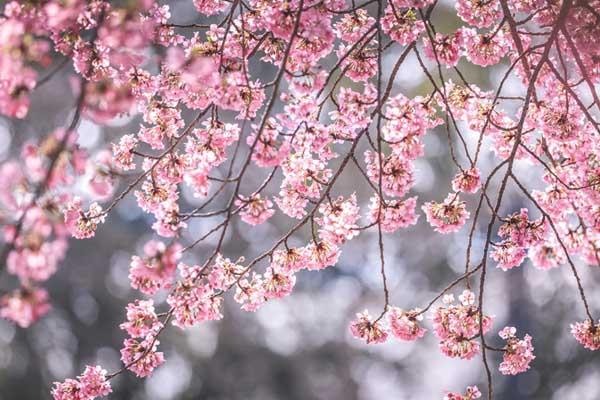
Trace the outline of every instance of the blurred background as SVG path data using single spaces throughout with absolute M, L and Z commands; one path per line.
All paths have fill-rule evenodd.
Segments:
M 423 324 L 430 330 L 424 339 L 411 343 L 391 339 L 385 344 L 367 346 L 349 336 L 348 325 L 355 313 L 367 308 L 376 315 L 384 304 L 375 229 L 347 243 L 337 266 L 320 272 L 300 272 L 294 293 L 285 299 L 268 303 L 256 313 L 243 312 L 229 296 L 225 303 L 223 320 L 184 331 L 174 327 L 165 330 L 159 347 L 168 361 L 145 381 L 128 372 L 114 379 L 111 399 L 134 400 L 200 399 L 205 400 L 418 400 L 441 399 L 446 390 L 460 392 L 473 383 L 485 388 L 484 370 L 480 357 L 467 361 L 447 358 L 440 353 L 428 319 Z M 125 336 L 118 326 L 124 319 L 124 306 L 140 295 L 129 287 L 128 272 L 130 256 L 141 253 L 141 245 L 151 237 L 152 219 L 137 207 L 133 196 L 128 196 L 98 230 L 93 240 L 73 241 L 61 269 L 47 283 L 54 309 L 44 318 L 26 331 L 0 319 L 0 400 L 48 399 L 51 382 L 80 374 L 85 364 L 99 364 L 111 372 L 121 367 L 119 350 Z M 536 270 L 528 263 L 504 273 L 491 262 L 486 289 L 485 312 L 495 316 L 494 328 L 488 339 L 491 345 L 502 346 L 496 332 L 507 324 L 533 336 L 536 358 L 530 371 L 515 377 L 504 377 L 496 371 L 502 355 L 490 353 L 497 399 L 578 400 L 600 400 L 600 364 L 598 355 L 584 349 L 570 335 L 569 323 L 585 319 L 571 273 L 565 266 L 549 271 Z M 437 235 L 421 216 L 417 225 L 385 237 L 385 254 L 392 304 L 406 309 L 425 306 L 439 291 L 463 272 L 469 222 L 458 234 Z M 24 140 L 43 136 L 67 121 L 74 103 L 69 84 L 70 66 L 33 94 L 29 117 L 21 121 L 0 119 L 0 160 L 17 157 Z M 425 135 L 426 156 L 417 161 L 417 181 L 411 195 L 419 195 L 419 203 L 446 198 L 455 169 L 450 159 L 444 126 Z M 294 223 L 279 212 L 265 224 L 254 228 L 236 218 L 226 237 L 224 255 L 234 260 L 243 255 L 248 259 L 264 251 Z M 86 119 L 81 122 L 79 144 L 94 154 L 123 134 L 136 132 L 140 122 L 136 116 L 117 119 L 103 128 Z M 394 84 L 394 94 L 401 92 L 410 96 L 429 94 L 431 87 L 413 55 L 409 56 Z M 463 60 L 458 66 L 468 79 L 485 90 L 496 88 L 507 63 L 484 70 Z M 369 196 L 351 166 L 336 186 L 336 193 L 347 195 L 356 191 L 364 216 Z M 600 297 L 596 292 L 599 276 L 597 268 L 576 261 L 593 310 L 600 311 Z M 434 13 L 434 25 L 444 34 L 460 26 L 451 2 L 441 2 Z M 189 0 L 170 2 L 175 23 L 207 22 L 198 16 Z M 189 243 L 220 221 L 216 218 L 192 221 L 181 242 Z M 501 214 L 511 213 L 529 205 L 516 191 L 508 190 Z M 515 171 L 525 177 L 530 188 L 541 188 L 540 176 L 526 163 L 517 163 Z M 194 248 L 183 260 L 202 262 L 215 245 L 210 239 Z M 476 235 L 474 260 L 478 260 L 489 215 L 485 211 Z M 480 167 L 485 175 L 498 161 L 486 145 Z M 385 77 L 402 49 L 392 45 L 384 60 Z M 250 69 L 267 81 L 275 69 L 259 62 Z M 505 95 L 517 95 L 524 91 L 518 80 L 509 80 Z M 4 271 L 0 280 L 2 294 L 17 284 Z M 250 190 L 262 181 L 264 171 L 258 171 L 243 184 Z M 199 202 L 184 190 L 183 211 L 190 209 Z M 478 135 L 462 127 L 472 151 Z M 301 245 L 307 241 L 307 231 L 295 236 L 292 244 Z M 464 196 L 473 211 L 476 194 Z M 165 310 L 164 295 L 156 297 L 160 311 Z M 460 285 L 452 292 L 458 294 L 464 289 Z

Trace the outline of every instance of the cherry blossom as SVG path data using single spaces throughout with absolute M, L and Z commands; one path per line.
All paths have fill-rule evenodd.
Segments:
M 500 17 L 499 9 L 499 2 L 494 0 L 484 4 L 476 0 L 458 0 L 455 5 L 459 17 L 469 24 L 481 28 L 489 27 L 491 25 Z
M 274 215 L 273 204 L 271 200 L 267 199 L 262 199 L 260 195 L 255 195 L 248 199 L 243 198 L 236 200 L 235 204 L 241 207 L 240 218 L 245 222 L 251 225 L 260 225 Z
M 78 377 L 78 380 L 68 379 L 63 382 L 55 382 L 52 394 L 54 400 L 92 400 L 96 398 L 106 396 L 112 392 L 112 388 L 107 380 L 107 371 L 100 366 L 86 366 L 83 374 Z
M 523 372 L 529 369 L 531 361 L 535 359 L 533 352 L 532 340 L 531 336 L 527 335 L 522 339 L 516 338 L 516 328 L 512 327 L 505 327 L 499 332 L 499 336 L 507 342 L 504 348 L 503 359 L 499 369 L 502 374 L 509 375 L 515 375 Z
M 411 225 L 415 225 L 419 217 L 415 212 L 417 198 L 413 197 L 407 198 L 401 201 L 397 200 L 388 201 L 386 204 L 382 204 L 375 196 L 371 198 L 371 202 L 369 206 L 369 219 L 373 222 L 379 221 L 383 232 L 390 233 L 397 231 L 398 229 L 407 227 Z
M 357 236 L 358 232 L 356 222 L 359 217 L 359 209 L 356 203 L 356 195 L 354 194 L 347 200 L 340 198 L 329 203 L 325 203 L 319 207 L 319 211 L 322 216 L 316 219 L 317 223 L 322 227 L 319 231 L 319 234 L 322 239 L 333 244 L 340 244 Z
M 449 194 L 443 203 L 431 202 L 425 203 L 422 208 L 426 215 L 427 221 L 434 227 L 437 232 L 445 234 L 455 232 L 459 230 L 464 225 L 470 214 L 466 209 L 465 203 L 459 199 L 459 195 L 457 194 Z
M 178 268 L 182 276 L 182 278 L 167 299 L 167 303 L 174 309 L 174 316 L 173 325 L 183 328 L 189 327 L 206 320 L 217 320 L 223 318 L 220 310 L 222 298 L 213 296 L 214 290 L 211 286 L 200 281 L 201 267 L 194 265 L 192 266 L 179 263 Z
M 482 395 L 480 391 L 477 386 L 468 386 L 464 395 L 459 394 L 451 392 L 447 393 L 444 397 L 443 400 L 471 400 L 481 398 Z
M 596 324 L 589 320 L 585 320 L 584 322 L 578 322 L 574 324 L 571 324 L 571 332 L 577 341 L 586 348 L 590 350 L 596 350 L 600 349 L 600 323 Z
M 127 322 L 121 323 L 120 328 L 126 331 L 132 338 L 143 338 L 157 332 L 163 326 L 161 322 L 159 322 L 155 312 L 153 300 L 137 300 L 133 303 L 130 303 L 127 307 Z
M 474 193 L 478 191 L 481 185 L 480 179 L 480 171 L 476 168 L 470 168 L 470 169 L 463 171 L 456 175 L 452 182 L 452 189 L 456 192 Z
M 394 336 L 402 340 L 410 341 L 418 339 L 423 337 L 426 331 L 426 330 L 419 325 L 423 318 L 422 314 L 420 313 L 421 309 L 417 309 L 406 311 L 395 307 L 390 309 L 388 316 L 390 330 Z
M 102 214 L 102 208 L 96 203 L 92 203 L 89 207 L 88 211 L 84 212 L 82 209 L 82 204 L 81 199 L 76 197 L 66 206 L 65 213 L 65 224 L 75 238 L 80 239 L 84 239 L 93 237 L 98 224 L 104 222 L 105 218 L 104 214 Z
M 177 266 L 177 262 L 181 256 L 180 252 L 181 248 L 180 244 L 174 243 L 168 246 L 162 242 L 151 240 L 145 244 L 143 249 L 144 257 L 134 256 L 132 257 L 129 277 L 131 281 L 131 286 L 146 294 L 151 295 L 162 288 L 169 288 L 174 278 Z
M 21 327 L 26 328 L 49 311 L 51 306 L 48 303 L 48 294 L 45 289 L 37 288 L 22 288 L 5 295 L 0 298 L 0 317 L 13 321 Z
M 481 330 L 484 334 L 491 329 L 492 321 L 492 317 L 486 315 L 480 316 L 477 306 L 475 306 L 475 296 L 470 290 L 465 290 L 459 297 L 460 302 L 456 304 L 452 295 L 448 295 L 444 298 L 444 302 L 448 307 L 438 307 L 432 315 L 434 331 L 440 340 L 440 349 L 447 357 L 458 357 L 469 360 L 480 352 L 480 347 L 479 343 L 475 338 L 479 335 L 481 326 Z
M 403 11 L 393 6 L 391 1 L 385 9 L 385 14 L 382 20 L 382 27 L 385 33 L 400 44 L 405 45 L 412 43 L 425 31 L 425 26 L 423 22 L 417 19 L 417 15 L 414 9 L 410 9 Z
M 163 353 L 157 351 L 158 345 L 161 343 L 153 336 L 149 336 L 141 340 L 131 338 L 125 339 L 123 347 L 121 350 L 121 359 L 128 369 L 135 373 L 139 377 L 146 377 L 152 374 L 153 371 L 165 361 Z
M 461 55 L 461 48 L 464 42 L 464 35 L 461 29 L 450 35 L 443 35 L 437 32 L 432 42 L 429 38 L 424 38 L 424 50 L 426 55 L 433 60 L 438 60 L 447 67 L 453 67 L 457 65 Z
M 374 343 L 382 343 L 386 341 L 388 337 L 388 332 L 380 326 L 379 322 L 373 321 L 368 311 L 366 310 L 361 313 L 356 313 L 356 319 L 351 323 L 350 328 L 352 335 L 356 338 L 364 340 L 367 344 Z

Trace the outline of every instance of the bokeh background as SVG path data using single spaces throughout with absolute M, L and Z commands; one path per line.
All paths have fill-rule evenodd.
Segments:
M 346 245 L 338 266 L 319 272 L 300 272 L 294 294 L 282 300 L 270 302 L 256 313 L 243 312 L 229 296 L 224 306 L 225 319 L 184 331 L 174 327 L 165 331 L 160 346 L 168 361 L 149 378 L 141 381 L 128 372 L 114 380 L 112 399 L 127 400 L 201 399 L 206 400 L 418 400 L 441 399 L 446 390 L 463 392 L 466 385 L 477 384 L 483 389 L 485 380 L 481 358 L 465 361 L 443 357 L 431 332 L 413 344 L 390 339 L 386 344 L 366 346 L 349 336 L 348 325 L 354 314 L 368 307 L 376 315 L 384 304 L 375 231 L 371 229 Z M 100 364 L 110 371 L 120 368 L 119 350 L 125 334 L 117 327 L 124 318 L 124 306 L 139 295 L 128 286 L 128 261 L 152 235 L 152 220 L 138 208 L 130 195 L 98 230 L 93 240 L 73 241 L 60 271 L 47 283 L 54 309 L 44 318 L 26 331 L 0 319 L 0 400 L 48 399 L 51 382 L 78 375 L 85 364 Z M 509 324 L 534 337 L 536 359 L 528 372 L 515 377 L 503 377 L 496 371 L 502 355 L 491 353 L 497 399 L 578 400 L 600 400 L 600 358 L 579 346 L 569 333 L 569 324 L 585 317 L 568 267 L 539 272 L 527 262 L 507 273 L 495 268 L 492 260 L 486 288 L 485 313 L 495 315 L 494 329 L 488 340 L 493 345 L 502 345 L 495 332 Z M 385 252 L 392 304 L 405 308 L 423 306 L 463 271 L 468 227 L 453 235 L 436 235 L 421 216 L 417 225 L 385 237 Z M 15 158 L 24 140 L 42 136 L 65 123 L 74 108 L 69 79 L 72 72 L 69 66 L 33 94 L 33 105 L 27 118 L 21 121 L 0 119 L 0 160 Z M 425 135 L 426 156 L 417 161 L 417 181 L 412 194 L 419 196 L 419 203 L 443 199 L 450 189 L 450 180 L 456 171 L 451 162 L 444 126 Z M 226 237 L 224 254 L 233 260 L 242 255 L 249 259 L 265 250 L 294 223 L 279 212 L 265 224 L 254 228 L 236 219 Z M 136 116 L 120 118 L 102 127 L 84 119 L 79 126 L 80 144 L 94 154 L 122 134 L 136 132 L 140 120 Z M 413 96 L 428 93 L 431 89 L 413 54 L 409 56 L 394 84 L 394 92 Z M 468 79 L 487 91 L 496 87 L 507 64 L 484 70 L 463 61 L 458 65 Z M 335 188 L 339 194 L 357 193 L 363 210 L 367 208 L 368 195 L 356 169 L 349 168 Z M 577 262 L 593 310 L 600 310 L 599 269 Z M 433 21 L 440 32 L 451 32 L 460 25 L 449 0 L 437 6 Z M 170 1 L 174 23 L 207 22 L 194 11 L 190 0 Z M 192 222 L 182 241 L 187 244 L 219 222 L 219 218 Z M 509 214 L 529 205 L 516 191 L 509 190 L 501 212 Z M 531 188 L 540 188 L 540 175 L 524 162 L 515 166 Z M 215 244 L 209 239 L 186 256 L 185 260 L 202 262 Z M 474 242 L 478 260 L 489 215 L 485 211 Z M 384 59 L 385 77 L 402 49 L 393 45 Z M 479 167 L 487 173 L 499 160 L 486 149 Z M 275 69 L 257 62 L 250 69 L 268 81 Z M 510 79 L 505 95 L 523 94 L 523 88 L 516 79 Z M 15 287 L 15 280 L 4 272 L 0 280 L 1 293 Z M 243 186 L 249 190 L 262 180 L 264 172 L 256 171 Z M 181 210 L 191 209 L 198 202 L 187 192 Z M 477 135 L 462 127 L 472 152 Z M 301 245 L 308 239 L 307 232 L 300 232 L 291 243 Z M 472 207 L 477 198 L 473 194 L 465 198 Z M 490 193 L 495 197 L 496 181 Z

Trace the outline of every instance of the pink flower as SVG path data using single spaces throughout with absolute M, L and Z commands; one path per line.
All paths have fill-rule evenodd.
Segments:
M 174 310 L 174 316 L 173 325 L 177 326 L 182 329 L 193 326 L 203 321 L 212 320 L 218 320 L 222 318 L 221 310 L 222 297 L 215 296 L 215 291 L 209 284 L 202 281 L 201 266 L 189 266 L 181 263 L 178 267 L 180 270 L 182 277 L 175 288 L 167 298 L 167 302 Z
M 178 204 L 174 203 L 170 204 L 167 203 L 158 207 L 155 213 L 157 220 L 152 226 L 153 230 L 159 235 L 166 238 L 178 236 L 179 230 L 187 227 L 187 223 L 180 217 Z
M 420 139 L 427 131 L 441 124 L 443 120 L 435 116 L 437 110 L 433 108 L 431 102 L 421 97 L 417 97 L 411 99 L 401 94 L 399 94 L 390 98 L 385 105 L 385 115 L 386 121 L 382 129 L 382 134 L 384 138 L 390 146 L 396 159 L 400 158 L 400 161 L 411 161 L 422 155 L 422 147 Z
M 96 123 L 103 124 L 108 122 L 119 116 L 128 114 L 132 109 L 135 98 L 132 94 L 128 83 L 123 83 L 113 80 L 105 78 L 100 81 L 88 83 L 85 88 L 86 93 L 84 102 L 85 106 L 84 111 L 87 116 Z
M 218 253 L 207 277 L 210 287 L 214 290 L 228 290 L 230 286 L 234 284 L 243 274 L 245 267 L 233 262 L 229 259 L 224 257 Z
M 337 36 L 346 42 L 355 43 L 367 33 L 370 28 L 374 26 L 375 20 L 373 17 L 369 16 L 367 10 L 363 9 L 360 9 L 356 11 L 357 12 L 344 14 L 342 18 L 335 26 L 335 31 Z
M 534 245 L 529 249 L 528 256 L 535 267 L 539 269 L 546 270 L 554 268 L 566 263 L 567 261 L 565 253 L 558 243 L 544 243 L 542 244 Z
M 572 208 L 569 202 L 569 197 L 565 189 L 557 185 L 551 185 L 541 192 L 536 190 L 532 192 L 532 195 L 536 200 L 551 217 L 556 218 L 560 218 Z
M 502 31 L 497 32 L 493 37 L 491 34 L 481 34 L 473 29 L 463 28 L 464 40 L 464 46 L 468 60 L 474 64 L 484 67 L 497 64 L 507 53 L 509 49 L 509 45 Z
M 378 322 L 373 322 L 367 310 L 356 314 L 356 319 L 351 323 L 350 328 L 351 333 L 355 338 L 364 340 L 368 344 L 375 343 L 382 343 L 387 340 L 388 334 L 386 330 L 382 328 Z
M 357 236 L 359 232 L 356 222 L 360 217 L 359 213 L 360 211 L 356 203 L 356 195 L 353 194 L 346 200 L 341 197 L 333 201 L 322 203 L 318 210 L 322 216 L 315 219 L 320 226 L 319 235 L 323 240 L 336 245 L 339 245 Z
M 68 379 L 63 382 L 55 382 L 51 393 L 54 400 L 88 400 L 87 397 L 82 394 L 81 388 L 81 384 L 76 380 L 72 379 Z
M 490 254 L 493 259 L 498 263 L 497 267 L 505 271 L 519 266 L 525 258 L 527 254 L 526 250 L 510 240 L 505 240 L 498 244 L 494 244 L 492 252 Z
M 275 201 L 282 212 L 290 217 L 299 219 L 303 217 L 306 213 L 306 207 L 309 202 L 310 201 L 295 190 L 283 189 L 279 194 L 280 197 L 276 197 Z
M 133 338 L 144 338 L 152 334 L 154 334 L 162 328 L 163 324 L 159 321 L 154 309 L 154 302 L 151 300 L 137 300 L 133 303 L 129 303 L 127 306 L 127 322 L 121 323 L 120 328 L 124 330 Z
M 101 151 L 94 157 L 94 161 L 88 164 L 87 169 L 90 176 L 88 183 L 89 189 L 94 198 L 101 200 L 107 200 L 112 197 L 117 181 L 114 171 L 115 170 L 110 152 L 106 151 Z
M 70 203 L 68 203 L 64 211 L 64 220 L 67 227 L 75 238 L 80 239 L 90 238 L 94 236 L 98 224 L 104 222 L 105 216 L 102 212 L 102 208 L 96 203 L 91 204 L 87 212 L 83 212 L 81 205 L 81 200 L 79 197 L 75 197 Z
M 471 25 L 481 28 L 491 27 L 500 17 L 499 2 L 496 0 L 492 0 L 485 3 L 475 0 L 457 0 L 455 6 L 458 16 L 464 21 Z
M 434 38 L 434 44 L 432 45 L 431 41 L 427 38 L 423 39 L 424 49 L 426 56 L 432 60 L 439 60 L 440 63 L 446 65 L 446 67 L 453 67 L 457 65 L 460 58 L 460 50 L 464 43 L 464 39 L 462 30 L 458 30 L 453 35 L 443 35 L 437 32 Z
M 391 1 L 385 9 L 385 14 L 381 21 L 384 32 L 401 45 L 407 45 L 415 41 L 425 30 L 425 24 L 417 18 L 417 14 L 413 9 L 401 10 L 397 7 L 392 7 Z
M 278 166 L 288 155 L 290 150 L 289 142 L 284 138 L 278 140 L 281 128 L 272 117 L 267 122 L 258 139 L 257 136 L 259 133 L 258 126 L 254 126 L 256 131 L 251 135 L 247 137 L 247 144 L 250 146 L 256 142 L 252 158 L 255 163 L 259 166 L 265 168 Z
M 260 225 L 273 216 L 275 211 L 272 209 L 273 205 L 272 201 L 268 199 L 262 199 L 260 194 L 256 194 L 247 199 L 243 196 L 235 201 L 235 205 L 241 208 L 240 216 L 243 221 L 251 225 Z
M 345 69 L 346 75 L 351 79 L 356 82 L 366 81 L 376 73 L 377 67 L 377 58 L 375 54 L 376 44 L 375 40 L 368 41 L 364 40 L 352 50 L 353 45 L 341 44 L 337 52 L 338 58 L 341 59 L 346 56 L 341 63 L 341 67 Z
M 396 307 L 393 307 L 388 310 L 388 318 L 390 329 L 394 336 L 402 340 L 411 341 L 422 338 L 427 330 L 423 328 L 418 324 L 423 320 L 423 316 L 420 313 L 420 309 L 414 309 L 409 311 L 405 311 Z
M 25 118 L 28 112 L 30 104 L 29 94 L 34 88 L 36 84 L 35 71 L 27 69 L 24 69 L 10 78 L 5 80 L 0 81 L 0 113 L 9 117 L 13 117 L 21 119 Z
M 434 227 L 436 232 L 445 234 L 449 233 L 456 232 L 464 225 L 470 214 L 466 209 L 465 203 L 459 199 L 458 193 L 449 193 L 443 203 L 431 202 L 425 203 L 422 208 L 426 215 L 427 221 Z
M 533 354 L 533 347 L 531 343 L 532 339 L 530 335 L 525 335 L 524 339 L 518 339 L 516 336 L 516 329 L 513 327 L 505 327 L 499 332 L 499 336 L 507 341 L 507 343 L 504 348 L 503 360 L 499 368 L 500 372 L 505 375 L 516 375 L 529 369 L 529 365 L 535 357 Z
M 82 375 L 78 377 L 81 385 L 81 393 L 91 399 L 97 397 L 105 396 L 112 392 L 111 386 L 110 385 L 106 378 L 107 371 L 100 366 L 86 366 L 86 367 Z
M 73 65 L 75 70 L 87 79 L 94 81 L 100 80 L 110 75 L 112 69 L 111 69 L 109 57 L 109 48 L 99 43 L 91 43 L 81 39 L 76 42 L 76 43 L 73 49 Z
M 374 184 L 378 185 L 380 172 L 382 173 L 382 188 L 385 194 L 392 196 L 403 197 L 414 183 L 414 169 L 413 164 L 404 158 L 398 155 L 393 153 L 382 160 L 380 169 L 380 158 L 378 154 L 367 150 L 365 153 L 365 160 L 367 164 L 367 174 Z
M 433 0 L 394 0 L 393 2 L 396 8 L 423 8 L 433 3 Z
M 448 305 L 447 307 L 439 307 L 434 311 L 433 320 L 434 333 L 440 338 L 440 348 L 443 353 L 449 357 L 458 357 L 462 359 L 470 359 L 479 353 L 480 349 L 479 342 L 475 339 L 480 331 L 480 315 L 478 307 L 475 304 L 475 296 L 471 291 L 466 290 L 459 296 L 460 304 L 454 304 L 454 298 L 451 294 L 444 297 L 444 303 Z M 492 321 L 491 317 L 484 315 L 482 321 L 482 330 L 484 334 L 491 329 Z
M 468 386 L 465 394 L 463 395 L 455 393 L 448 393 L 444 396 L 443 400 L 472 400 L 476 399 L 481 398 L 482 395 L 480 391 L 477 386 Z
M 398 230 L 398 229 L 407 227 L 411 225 L 415 225 L 419 217 L 415 212 L 417 198 L 415 197 L 407 198 L 403 200 L 388 200 L 385 204 L 381 204 L 378 200 L 378 196 L 372 196 L 369 208 L 369 220 L 373 223 L 380 222 L 382 231 L 388 233 L 392 233 Z M 381 208 L 381 217 L 380 214 L 380 206 Z
M 223 11 L 228 6 L 227 2 L 219 0 L 193 0 L 194 5 L 199 12 L 205 15 L 212 15 L 217 14 Z
M 154 336 L 148 336 L 147 338 L 139 340 L 131 338 L 125 339 L 124 346 L 121 350 L 121 359 L 125 366 L 139 377 L 146 377 L 152 374 L 153 371 L 165 361 L 164 356 L 162 352 L 157 352 L 157 348 L 160 343 Z
M 178 194 L 171 185 L 161 185 L 151 179 L 150 181 L 145 181 L 142 185 L 140 190 L 134 192 L 138 204 L 141 209 L 147 212 L 157 213 L 162 204 L 168 204 L 177 200 Z
M 241 304 L 242 309 L 249 312 L 253 312 L 259 309 L 267 300 L 265 290 L 272 286 L 273 290 L 272 294 L 275 295 L 282 294 L 290 288 L 292 281 L 282 281 L 282 286 L 275 287 L 272 282 L 266 286 L 265 286 L 263 278 L 260 274 L 253 273 L 251 279 L 244 278 L 237 283 L 236 290 L 234 297 L 235 301 Z M 279 292 L 279 288 L 283 288 L 283 292 Z
M 48 302 L 48 295 L 45 289 L 38 288 L 22 288 L 5 295 L 0 298 L 0 317 L 5 318 L 14 322 L 22 328 L 27 328 L 34 322 L 46 314 L 50 310 L 50 306 Z
M 478 191 L 481 185 L 480 178 L 480 174 L 479 169 L 474 167 L 459 173 L 455 177 L 452 182 L 452 187 L 455 192 L 459 192 L 474 193 Z
M 263 276 L 263 291 L 264 295 L 267 299 L 280 298 L 287 296 L 291 293 L 296 282 L 296 278 L 293 272 L 287 272 L 278 268 L 268 267 Z
M 300 270 L 306 268 L 307 262 L 307 255 L 303 248 L 287 248 L 284 250 L 278 250 L 274 251 L 273 256 L 273 264 L 276 264 L 278 269 L 285 271 L 295 272 Z
M 311 270 L 320 270 L 336 264 L 340 254 L 340 248 L 334 243 L 324 240 L 317 242 L 312 242 L 306 246 L 306 254 L 307 260 L 306 269 Z
M 135 168 L 135 164 L 133 162 L 133 158 L 134 156 L 133 151 L 137 145 L 138 142 L 134 135 L 123 135 L 118 144 L 112 144 L 113 158 L 116 165 L 120 168 L 124 170 L 131 170 Z
M 600 323 L 596 324 L 592 324 L 594 323 L 588 319 L 583 322 L 578 322 L 574 324 L 571 324 L 571 332 L 577 341 L 581 344 L 586 348 L 590 350 L 600 350 Z
M 174 243 L 167 247 L 164 243 L 155 240 L 151 240 L 144 245 L 144 257 L 133 256 L 131 261 L 129 277 L 132 288 L 139 290 L 145 294 L 151 295 L 162 288 L 169 288 L 176 272 L 177 262 L 181 256 L 180 252 L 181 248 L 180 244 Z
M 341 87 L 338 96 L 338 101 L 340 105 L 339 110 L 335 110 L 329 113 L 334 124 L 331 129 L 338 136 L 348 138 L 354 138 L 359 129 L 363 129 L 368 126 L 371 120 L 369 109 L 376 101 L 376 88 L 371 84 L 365 84 L 364 92 L 358 92 L 346 87 Z
M 36 220 L 32 226 L 28 225 L 24 232 L 17 238 L 14 248 L 9 254 L 6 261 L 8 272 L 17 276 L 22 282 L 33 281 L 46 281 L 56 272 L 59 263 L 64 257 L 66 251 L 67 245 L 66 241 L 60 237 L 55 240 L 49 238 L 52 232 L 47 222 L 42 220 L 43 217 L 39 216 L 34 218 Z M 30 211 L 29 216 L 37 213 Z
M 77 380 L 73 379 L 68 379 L 63 382 L 55 382 L 51 394 L 55 400 L 92 400 L 98 397 L 102 397 L 111 393 L 112 389 L 106 377 L 107 371 L 99 366 L 86 366 L 83 374 L 79 376 Z
M 533 221 L 529 220 L 527 208 L 522 208 L 519 213 L 515 213 L 511 215 L 506 219 L 504 224 L 499 228 L 498 233 L 501 237 L 505 238 L 508 237 L 513 242 L 519 246 L 526 247 L 542 242 L 546 233 L 546 224 L 541 220 Z
M 165 100 L 160 101 L 152 101 L 146 109 L 143 115 L 144 122 L 150 126 L 142 126 L 138 134 L 138 139 L 143 142 L 148 144 L 153 149 L 163 149 L 165 139 L 169 139 L 177 135 L 178 130 L 184 126 L 184 122 L 181 116 L 181 111 Z

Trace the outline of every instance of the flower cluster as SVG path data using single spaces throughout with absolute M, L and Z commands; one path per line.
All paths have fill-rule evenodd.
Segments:
M 481 398 L 482 395 L 480 391 L 477 386 L 468 386 L 466 390 L 465 394 L 461 394 L 450 392 L 444 396 L 443 400 L 472 400 L 476 399 Z
M 28 288 L 24 287 L 4 296 L 0 300 L 0 317 L 13 321 L 22 328 L 26 328 L 39 318 L 47 313 L 50 307 L 48 303 L 48 294 L 44 289 L 38 288 Z
M 507 342 L 504 348 L 503 360 L 499 367 L 500 373 L 507 375 L 516 375 L 529 369 L 531 361 L 536 358 L 533 354 L 532 338 L 527 334 L 523 339 L 519 339 L 516 335 L 516 328 L 512 327 L 505 327 L 499 332 L 499 336 Z
M 408 341 L 412 341 L 423 337 L 427 329 L 420 327 L 420 323 L 423 319 L 420 308 L 408 311 L 402 310 L 396 307 L 392 307 L 389 311 L 388 318 L 390 329 L 394 336 L 402 340 Z
M 71 232 L 81 237 L 93 235 L 97 225 L 105 219 L 97 203 L 92 203 L 87 212 L 82 211 L 83 199 L 71 193 L 75 185 L 81 184 L 90 189 L 87 199 L 100 199 L 117 181 L 100 183 L 98 160 L 76 145 L 77 132 L 58 129 L 51 132 L 45 139 L 38 141 L 29 140 L 24 142 L 20 159 L 6 161 L 0 167 L 1 187 L 0 205 L 2 209 L 2 219 L 9 222 L 2 231 L 6 247 L 4 253 L 7 271 L 18 278 L 21 287 L 3 295 L 0 299 L 0 315 L 26 328 L 50 310 L 49 295 L 41 285 L 53 276 L 68 250 L 68 237 Z
M 65 223 L 74 238 L 81 239 L 90 238 L 94 236 L 98 224 L 104 222 L 105 217 L 100 206 L 96 203 L 92 203 L 87 212 L 83 212 L 81 205 L 81 199 L 76 196 L 66 207 L 64 213 Z
M 459 304 L 455 303 L 454 296 L 450 295 L 444 296 L 445 307 L 438 307 L 433 314 L 433 323 L 434 331 L 440 340 L 440 348 L 443 353 L 449 357 L 457 357 L 469 360 L 479 353 L 480 349 L 479 343 L 476 339 L 481 333 L 484 334 L 491 329 L 492 321 L 492 317 L 481 314 L 478 308 L 475 304 L 475 295 L 467 289 L 459 297 Z
M 470 169 L 463 171 L 456 175 L 452 182 L 452 189 L 456 192 L 474 193 L 477 192 L 481 185 L 480 176 L 480 171 L 476 168 L 470 168 Z
M 168 246 L 159 241 L 151 240 L 144 245 L 143 251 L 144 257 L 133 256 L 131 260 L 129 277 L 132 288 L 136 289 L 147 295 L 152 295 L 160 289 L 169 288 L 174 280 L 178 261 L 181 256 L 181 246 L 177 243 L 173 243 Z
M 408 311 L 403 310 L 397 307 L 391 307 L 384 313 L 374 321 L 367 310 L 361 313 L 356 314 L 356 319 L 350 324 L 350 331 L 354 337 L 364 340 L 367 344 L 374 343 L 381 343 L 386 342 L 390 333 L 397 338 L 404 341 L 413 341 L 423 337 L 426 331 L 420 324 L 423 319 L 422 311 L 419 308 Z M 385 321 L 381 318 L 387 313 Z
M 366 310 L 361 313 L 356 313 L 356 319 L 350 324 L 350 332 L 355 337 L 364 340 L 367 344 L 376 343 L 382 343 L 386 341 L 388 337 L 387 331 L 381 327 L 378 321 L 373 321 L 368 311 Z
M 519 266 L 523 261 L 527 255 L 527 248 L 531 248 L 532 259 L 539 260 L 541 255 L 536 255 L 537 252 L 543 251 L 544 241 L 547 230 L 545 221 L 541 219 L 536 221 L 529 220 L 527 209 L 521 209 L 521 211 L 508 217 L 498 231 L 499 236 L 503 238 L 503 241 L 494 245 L 494 249 L 491 255 L 501 269 L 506 270 Z M 552 267 L 541 260 L 535 264 L 541 268 Z M 556 259 L 559 260 L 558 254 Z
M 164 361 L 163 353 L 157 351 L 157 348 L 160 343 L 157 339 L 158 334 L 164 325 L 159 321 L 154 308 L 154 302 L 151 300 L 137 300 L 133 303 L 128 304 L 126 317 L 127 321 L 121 324 L 120 328 L 128 332 L 129 338 L 125 339 L 123 347 L 121 350 L 121 359 L 126 367 L 136 374 L 139 377 L 145 377 L 151 374 L 155 368 L 161 365 Z
M 426 215 L 427 220 L 435 229 L 435 231 L 443 234 L 457 232 L 464 225 L 470 214 L 466 209 L 466 203 L 460 200 L 458 193 L 453 194 L 449 194 L 447 198 L 441 203 L 433 202 L 428 202 L 423 205 L 422 208 Z
M 588 319 L 583 322 L 578 322 L 574 324 L 571 324 L 571 332 L 577 341 L 586 348 L 590 350 L 600 350 L 600 323 L 595 324 Z
M 92 400 L 96 398 L 105 396 L 112 392 L 111 387 L 107 379 L 107 371 L 98 366 L 87 366 L 82 374 L 76 379 L 68 379 L 63 382 L 55 382 L 52 394 L 54 400 Z

